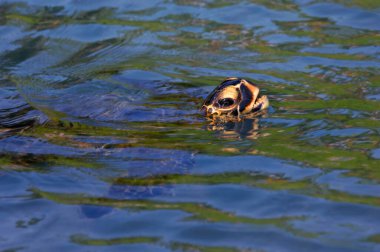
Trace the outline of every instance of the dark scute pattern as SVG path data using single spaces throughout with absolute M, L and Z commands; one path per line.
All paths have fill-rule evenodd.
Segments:
M 253 95 L 250 89 L 244 85 L 241 85 L 240 89 L 241 91 L 242 99 L 239 107 L 239 111 L 242 112 L 246 109 L 247 106 L 252 102 L 253 96 Z
M 238 79 L 228 80 L 223 81 L 220 85 L 215 88 L 206 98 L 203 104 L 204 105 L 210 105 L 212 100 L 213 100 L 214 96 L 221 90 L 229 86 L 234 86 L 238 85 L 241 81 L 241 80 L 239 77 Z

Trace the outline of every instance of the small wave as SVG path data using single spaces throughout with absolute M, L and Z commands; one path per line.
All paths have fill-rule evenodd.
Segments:
M 10 135 L 31 127 L 37 124 L 41 124 L 47 121 L 47 117 L 41 112 L 35 109 L 31 106 L 19 95 L 17 91 L 12 88 L 0 88 L 0 100 L 1 98 L 0 107 L 0 138 Z

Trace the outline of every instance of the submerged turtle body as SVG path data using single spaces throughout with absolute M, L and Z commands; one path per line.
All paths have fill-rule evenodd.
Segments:
M 264 96 L 260 95 L 260 89 L 253 83 L 241 78 L 232 77 L 226 79 L 209 94 L 202 105 L 202 109 L 207 116 L 215 116 L 227 115 L 238 116 L 264 110 L 269 107 L 269 102 L 267 96 L 263 95 Z

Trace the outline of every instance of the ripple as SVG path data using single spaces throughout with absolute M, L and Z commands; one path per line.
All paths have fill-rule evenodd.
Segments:
M 298 14 L 286 11 L 279 11 L 268 9 L 263 6 L 252 4 L 246 4 L 242 3 L 234 5 L 225 7 L 211 9 L 200 14 L 200 17 L 223 23 L 235 24 L 239 24 L 245 26 L 245 28 L 260 27 L 259 31 L 264 32 L 274 30 L 278 27 L 275 25 L 275 21 L 297 21 L 302 19 Z
M 262 37 L 262 38 L 272 44 L 277 44 L 296 43 L 309 43 L 313 41 L 313 39 L 308 37 L 298 37 L 290 36 L 283 34 L 271 34 L 273 35 L 269 35 Z
M 380 16 L 378 13 L 360 9 L 354 8 L 350 8 L 340 5 L 336 4 L 318 3 L 302 8 L 303 12 L 309 15 L 328 18 L 333 20 L 339 25 L 349 26 L 354 28 L 376 30 L 380 30 L 379 26 L 377 26 L 375 20 L 380 20 Z
M 8 51 L 14 50 L 20 47 L 20 46 L 15 43 L 18 40 L 29 34 L 29 32 L 25 32 L 22 28 L 15 26 L 0 26 L 0 36 L 3 38 L 0 47 L 0 53 L 2 53 Z
M 0 3 L 0 34 L 3 42 L 0 46 L 0 204 L 6 211 L 0 211 L 0 247 L 6 250 L 47 250 L 68 251 L 178 251 L 252 251 L 379 251 L 379 245 L 373 242 L 379 233 L 379 160 L 378 121 L 379 16 L 375 9 L 363 8 L 367 3 L 346 4 L 309 1 L 254 1 L 129 1 L 11 0 Z M 258 117 L 218 123 L 204 119 L 197 111 L 204 97 L 228 75 L 251 79 L 270 98 L 269 112 Z
M 94 42 L 110 39 L 112 38 L 123 37 L 126 32 L 131 31 L 137 29 L 137 27 L 133 27 L 117 25 L 110 25 L 88 24 L 72 24 L 70 25 L 65 25 L 54 29 L 41 31 L 34 34 L 35 37 L 42 36 L 57 39 L 65 39 L 74 40 L 85 43 Z
M 351 128 L 347 129 L 335 129 L 329 130 L 323 129 L 325 130 L 320 130 L 314 131 L 306 135 L 309 137 L 319 137 L 328 136 L 345 137 L 362 135 L 368 133 L 372 132 L 371 131 L 367 129 L 357 128 Z
M 31 127 L 36 124 L 41 124 L 47 121 L 47 117 L 42 113 L 32 108 L 20 95 L 15 88 L 4 88 L 0 87 L 0 138 L 6 136 L 11 135 L 21 130 Z

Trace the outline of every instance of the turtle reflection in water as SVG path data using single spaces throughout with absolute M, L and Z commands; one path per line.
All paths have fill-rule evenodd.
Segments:
M 222 137 L 226 138 L 233 137 L 238 133 L 242 137 L 251 137 L 255 138 L 255 133 L 258 129 L 258 121 L 257 117 L 266 113 L 269 103 L 267 96 L 260 94 L 260 90 L 256 85 L 251 82 L 240 78 L 232 77 L 226 79 L 211 92 L 206 98 L 202 105 L 201 109 L 205 114 L 207 118 L 211 121 L 208 128 L 209 129 L 223 132 Z

